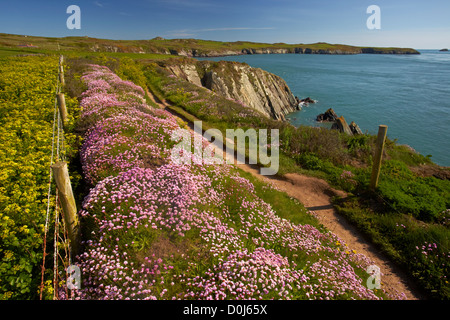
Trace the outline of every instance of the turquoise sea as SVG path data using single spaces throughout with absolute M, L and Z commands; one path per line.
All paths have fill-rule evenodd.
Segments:
M 419 50 L 422 55 L 380 55 L 374 54 L 346 55 L 312 55 L 290 54 L 252 55 L 206 58 L 215 61 L 223 60 L 244 62 L 253 67 L 258 67 L 282 77 L 295 95 L 301 98 L 310 97 L 318 102 L 305 107 L 300 111 L 288 115 L 289 122 L 296 125 L 320 126 L 315 120 L 317 115 L 332 107 L 339 116 L 344 116 L 348 123 L 355 121 L 363 131 L 376 134 L 380 124 L 388 125 L 388 138 L 397 139 L 399 144 L 407 144 L 423 155 L 431 155 L 434 162 L 441 165 L 450 166 L 450 52 L 440 52 L 436 50 Z

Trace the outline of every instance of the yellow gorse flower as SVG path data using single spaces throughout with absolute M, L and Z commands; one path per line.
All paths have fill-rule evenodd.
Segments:
M 2 262 L 9 264 L 0 270 L 0 299 L 27 299 L 36 291 L 30 286 L 39 275 L 34 273 L 39 272 L 42 259 L 42 243 L 47 205 L 48 177 L 51 153 L 53 123 L 56 83 L 58 75 L 58 56 L 30 56 L 0 58 L 0 159 L 0 247 L 3 257 Z M 66 95 L 66 102 L 69 112 L 68 126 L 73 126 L 74 116 L 79 114 L 77 100 Z M 71 145 L 75 138 L 73 134 L 65 133 L 65 145 L 68 153 L 73 152 Z M 20 283 L 13 280 L 20 277 Z M 54 196 L 50 201 L 54 204 Z

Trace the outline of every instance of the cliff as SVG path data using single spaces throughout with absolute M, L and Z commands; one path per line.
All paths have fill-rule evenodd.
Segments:
M 283 79 L 278 76 L 258 68 L 253 68 L 244 63 L 222 61 L 218 62 L 206 61 L 197 61 L 193 59 L 187 59 L 180 63 L 167 63 L 166 67 L 171 73 L 192 83 L 209 89 L 227 98 L 237 100 L 273 119 L 280 120 L 285 120 L 285 115 L 298 109 L 299 101 L 293 94 Z
M 344 48 L 335 47 L 331 45 L 329 48 L 305 47 L 279 48 L 268 47 L 266 48 L 246 48 L 239 50 L 238 49 L 234 50 L 227 49 L 219 50 L 208 50 L 186 49 L 185 48 L 179 49 L 169 49 L 170 54 L 175 55 L 189 57 L 213 57 L 255 54 L 317 54 L 340 55 L 369 54 L 421 54 L 413 49 L 403 48 L 375 48 L 369 47 L 365 48 L 345 46 Z M 167 54 L 167 49 L 157 53 Z

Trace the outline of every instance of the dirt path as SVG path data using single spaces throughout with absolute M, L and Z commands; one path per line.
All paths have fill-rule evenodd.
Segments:
M 416 285 L 410 281 L 406 274 L 395 265 L 383 254 L 378 251 L 373 244 L 366 240 L 364 236 L 342 216 L 337 213 L 332 204 L 331 199 L 334 196 L 346 197 L 346 193 L 342 191 L 331 188 L 327 182 L 321 179 L 298 174 L 287 174 L 282 178 L 274 176 L 264 176 L 260 174 L 258 166 L 246 164 L 237 164 L 237 166 L 243 170 L 264 181 L 269 182 L 278 189 L 285 192 L 290 196 L 298 200 L 308 209 L 315 212 L 321 224 L 340 238 L 348 245 L 349 249 L 363 254 L 372 260 L 380 269 L 382 274 L 381 281 L 383 288 L 388 292 L 392 294 L 405 293 L 407 300 L 413 300 L 426 299 L 420 294 Z M 167 103 L 156 101 L 155 102 L 176 116 L 171 110 L 167 108 Z M 224 151 L 224 160 L 226 155 Z M 155 98 L 149 94 L 153 99 Z
M 342 216 L 337 213 L 332 204 L 331 199 L 334 196 L 346 197 L 345 192 L 331 188 L 325 180 L 298 174 L 286 174 L 284 179 L 260 175 L 259 168 L 245 164 L 237 166 L 246 171 L 263 180 L 269 181 L 280 190 L 285 192 L 290 196 L 298 200 L 308 209 L 316 212 L 318 218 L 321 224 L 340 238 L 348 245 L 349 249 L 363 254 L 371 259 L 380 269 L 382 274 L 381 279 L 383 288 L 389 293 L 394 294 L 403 292 L 408 300 L 415 300 L 424 299 L 415 285 L 402 270 L 389 261 L 388 257 L 378 251 L 373 244 L 368 241 L 361 233 Z

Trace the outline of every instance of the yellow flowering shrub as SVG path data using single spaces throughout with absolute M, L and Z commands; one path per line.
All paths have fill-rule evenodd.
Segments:
M 41 275 L 42 253 L 46 212 L 50 161 L 52 149 L 52 132 L 55 97 L 58 73 L 58 57 L 45 57 L 31 56 L 29 57 L 6 57 L 0 59 L 0 230 L 0 299 L 34 299 L 38 297 Z M 78 112 L 78 104 L 76 100 L 66 96 L 66 102 L 69 112 L 68 128 L 72 127 Z M 71 147 L 75 138 L 69 129 L 65 134 L 66 147 L 68 155 L 75 152 Z

